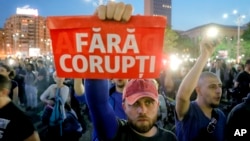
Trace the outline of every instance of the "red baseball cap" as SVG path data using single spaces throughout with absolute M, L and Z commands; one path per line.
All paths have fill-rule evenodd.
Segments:
M 123 101 L 125 101 L 129 103 L 127 104 L 133 105 L 136 101 L 140 99 L 140 98 L 147 97 L 154 99 L 156 101 L 158 101 L 158 92 L 156 87 L 153 81 L 149 79 L 131 79 L 126 85 L 123 92 Z

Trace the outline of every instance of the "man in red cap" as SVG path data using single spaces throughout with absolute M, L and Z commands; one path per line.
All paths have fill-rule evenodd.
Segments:
M 122 106 L 127 116 L 127 120 L 118 119 L 115 115 L 115 113 L 109 103 L 109 99 L 108 80 L 100 80 L 86 79 L 84 84 L 85 88 L 86 99 L 87 101 L 95 131 L 96 131 L 99 140 L 110 141 L 108 140 L 117 141 L 145 141 L 143 140 L 152 141 L 177 141 L 176 136 L 171 132 L 160 128 L 155 124 L 157 119 L 158 107 L 159 109 L 158 93 L 157 89 L 153 81 L 149 79 L 133 79 L 128 82 L 123 91 Z M 97 10 L 97 14 L 101 20 L 110 19 L 118 21 L 128 21 L 131 15 L 132 11 L 132 5 L 126 5 L 122 3 L 110 3 L 106 6 L 100 6 Z
M 123 94 L 123 101 L 122 105 L 127 116 L 127 121 L 125 120 L 117 119 L 114 112 L 109 104 L 108 99 L 108 80 L 100 80 L 86 79 L 85 82 L 86 97 L 89 109 L 91 113 L 93 124 L 98 136 L 98 140 L 130 141 L 147 140 L 151 141 L 156 140 L 160 140 L 177 141 L 176 136 L 171 132 L 160 128 L 156 125 L 158 108 L 159 108 L 158 93 L 155 85 L 153 81 L 149 79 L 133 79 L 129 81 L 125 87 Z

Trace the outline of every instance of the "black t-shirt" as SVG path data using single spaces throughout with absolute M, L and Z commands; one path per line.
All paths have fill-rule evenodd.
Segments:
M 248 96 L 248 98 L 243 102 L 234 107 L 231 111 L 228 116 L 226 130 L 226 136 L 228 141 L 250 141 L 250 103 L 250 96 Z M 244 133 L 243 135 L 242 130 L 246 129 L 246 133 Z
M 35 129 L 32 122 L 31 121 L 28 116 L 27 116 L 11 102 L 7 104 L 7 105 L 0 109 L 0 141 L 22 141 L 30 136 L 34 133 Z
M 151 137 L 145 137 L 138 134 L 133 131 L 128 124 L 127 121 L 123 120 L 118 120 L 119 124 L 119 129 L 116 136 L 112 141 L 177 141 L 177 139 L 175 135 L 170 131 L 160 128 L 156 127 L 158 128 L 157 134 Z
M 236 80 L 239 84 L 239 88 L 241 95 L 240 93 L 240 98 L 246 97 L 247 95 L 250 91 L 250 85 L 249 87 L 250 83 L 250 74 L 248 72 L 244 71 L 242 72 L 238 75 L 238 76 Z
M 13 92 L 16 87 L 18 87 L 18 83 L 14 80 L 11 80 L 11 88 L 9 94 L 9 96 L 12 100 L 13 98 Z
M 38 72 L 38 77 L 41 76 L 43 76 L 43 79 L 38 81 L 37 83 L 40 85 L 46 85 L 47 83 L 47 72 L 45 67 L 43 67 L 39 69 Z

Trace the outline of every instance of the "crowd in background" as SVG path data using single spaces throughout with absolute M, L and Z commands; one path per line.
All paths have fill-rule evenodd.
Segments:
M 20 107 L 26 111 L 33 111 L 39 114 L 43 108 L 44 103 L 40 98 L 41 96 L 48 87 L 56 83 L 53 78 L 53 74 L 55 70 L 53 62 L 50 57 L 44 56 L 45 57 L 27 58 L 23 59 L 11 58 L 11 57 L 1 60 L 0 68 L 4 68 L 9 72 L 8 75 L 12 81 L 12 88 L 10 96 L 13 101 Z M 170 130 L 174 131 L 175 127 L 174 118 L 175 97 L 179 86 L 182 80 L 189 71 L 193 64 L 191 63 L 188 63 L 181 65 L 177 71 L 172 71 L 166 65 L 160 75 L 160 77 L 155 79 L 158 86 L 159 93 L 162 97 L 160 108 L 166 110 L 160 110 L 158 116 L 158 120 L 157 124 L 162 127 Z M 243 98 L 247 96 L 245 94 L 239 97 L 235 96 L 235 91 L 237 84 L 242 83 L 241 80 L 237 79 L 240 73 L 244 72 L 246 66 L 242 64 L 238 64 L 226 63 L 226 61 L 222 59 L 217 59 L 211 62 L 211 66 L 205 68 L 204 70 L 209 71 L 214 73 L 221 79 L 222 83 L 222 90 L 223 92 L 221 100 L 221 104 L 220 108 L 225 112 L 225 115 L 227 115 L 235 105 L 241 103 Z M 89 114 L 88 108 L 84 97 L 77 96 L 74 91 L 74 79 L 70 78 L 66 78 L 63 81 L 64 84 L 69 87 L 70 104 L 76 113 L 79 121 L 82 125 L 83 129 L 83 133 L 87 131 L 91 124 L 91 120 Z M 114 86 L 118 85 L 122 79 L 114 82 L 115 78 L 114 80 L 110 80 L 110 87 L 111 91 L 115 91 Z M 190 100 L 194 100 L 196 97 L 195 90 Z

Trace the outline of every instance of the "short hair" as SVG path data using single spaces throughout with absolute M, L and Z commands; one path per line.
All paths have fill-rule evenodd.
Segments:
M 214 77 L 218 77 L 217 76 L 215 73 L 207 71 L 205 71 L 201 73 L 200 78 Z
M 32 71 L 35 71 L 35 68 L 33 64 L 32 63 L 28 63 L 27 66 L 30 66 Z
M 215 73 L 207 71 L 203 71 L 205 72 L 202 72 L 198 81 L 198 86 L 204 78 L 212 77 L 213 78 L 218 78 L 220 81 L 220 77 L 219 79 L 218 77 Z
M 250 63 L 250 59 L 247 59 L 245 63 L 245 65 L 249 65 Z
M 6 89 L 10 90 L 11 84 L 9 79 L 5 76 L 1 74 L 0 75 L 0 91 L 4 90 L 2 89 Z
M 11 67 L 7 65 L 2 63 L 3 64 L 0 64 L 1 67 L 5 68 L 7 72 L 11 72 L 9 74 L 9 78 L 14 79 L 16 75 L 15 70 L 14 71 L 12 67 L 11 69 Z
M 10 72 L 12 70 L 11 67 L 3 63 L 1 63 L 0 66 L 6 69 L 7 72 Z
M 38 58 L 37 63 L 42 64 L 44 64 L 44 61 L 40 59 L 39 60 Z

